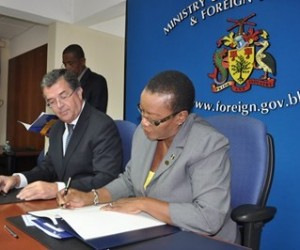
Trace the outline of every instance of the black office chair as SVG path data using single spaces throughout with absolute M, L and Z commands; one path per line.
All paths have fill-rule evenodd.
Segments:
M 241 244 L 255 250 L 259 249 L 261 234 L 264 225 L 275 217 L 276 207 L 266 206 L 272 182 L 274 169 L 274 149 L 273 140 L 270 134 L 268 134 L 267 129 L 264 123 L 257 119 L 249 117 L 245 117 L 240 115 L 224 115 L 226 114 L 207 117 L 207 121 L 211 124 L 229 139 L 230 144 L 231 174 L 231 203 L 233 210 L 231 214 L 232 219 L 238 223 L 241 231 Z
M 120 136 L 122 141 L 123 157 L 122 169 L 125 170 L 125 168 L 131 156 L 131 152 L 132 138 L 135 130 L 137 126 L 135 123 L 129 121 L 123 120 L 115 120 L 116 125 L 117 125 Z

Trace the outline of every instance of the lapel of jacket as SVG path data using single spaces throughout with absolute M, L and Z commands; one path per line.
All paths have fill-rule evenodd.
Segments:
M 91 110 L 90 105 L 86 102 L 83 110 L 79 118 L 75 127 L 71 138 L 67 149 L 65 153 L 65 155 L 63 159 L 63 167 L 64 171 L 63 172 L 63 176 L 65 175 L 66 169 L 69 162 L 72 156 L 75 152 L 81 141 L 87 129 L 88 124 L 89 122 L 89 118 Z
M 91 72 L 91 71 L 88 67 L 80 80 L 81 86 L 81 87 L 85 88 L 83 87 L 87 84 L 89 76 L 90 76 Z
M 59 120 L 57 123 L 58 129 L 57 136 L 56 136 L 51 140 L 51 144 L 50 147 L 52 148 L 53 156 L 51 157 L 54 157 L 58 160 L 54 161 L 57 163 L 57 171 L 58 179 L 61 180 L 62 180 L 62 176 L 64 171 L 63 156 L 63 144 L 62 139 L 65 128 L 64 123 Z
M 161 162 L 150 184 L 156 180 L 158 178 L 165 172 L 172 168 L 175 163 L 177 159 L 180 155 L 182 151 L 183 147 L 184 146 L 178 145 L 174 145 L 174 142 L 173 144 L 170 148 L 165 156 Z
M 172 167 L 181 153 L 183 148 L 184 142 L 176 140 L 177 141 L 173 141 L 172 145 L 163 159 L 153 177 L 146 190 L 144 188 L 144 184 L 150 170 L 153 159 L 157 144 L 157 142 L 152 142 L 152 144 L 150 148 L 150 150 L 148 150 L 148 157 L 144 161 L 143 166 L 144 164 L 144 172 L 143 170 L 140 186 L 140 190 L 142 190 L 143 195 L 146 195 L 151 189 L 151 187 L 162 174 Z
M 180 156 L 183 150 L 185 145 L 187 142 L 188 135 L 191 129 L 193 123 L 193 119 L 190 114 L 190 116 L 189 117 L 183 125 L 175 137 L 167 153 L 161 162 L 158 169 L 148 187 L 152 187 L 150 186 L 165 172 L 171 168 L 172 168 L 176 161 Z
M 144 184 L 149 173 L 153 159 L 154 155 L 156 149 L 157 141 L 152 141 L 151 143 L 150 141 L 149 147 L 145 146 L 145 145 L 143 146 L 147 152 L 147 153 L 143 159 L 141 159 L 141 166 L 143 167 L 139 185 L 138 189 L 141 190 L 142 194 L 144 195 L 146 194 L 146 190 L 144 188 Z

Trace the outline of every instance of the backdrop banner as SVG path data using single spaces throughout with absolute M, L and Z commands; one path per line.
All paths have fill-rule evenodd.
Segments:
M 180 70 L 190 77 L 196 87 L 196 97 L 194 112 L 204 117 L 220 114 L 231 114 L 255 117 L 266 123 L 269 131 L 273 136 L 275 143 L 275 176 L 269 200 L 269 204 L 277 207 L 278 211 L 274 220 L 265 226 L 260 249 L 293 249 L 300 244 L 298 229 L 300 202 L 296 194 L 300 188 L 299 147 L 300 137 L 299 133 L 300 85 L 298 78 L 300 70 L 299 33 L 298 28 L 300 1 L 294 0 L 285 1 L 257 0 L 151 0 L 127 0 L 125 102 L 125 119 L 138 123 L 140 119 L 136 106 L 140 99 L 140 94 L 147 81 L 160 71 L 171 69 Z

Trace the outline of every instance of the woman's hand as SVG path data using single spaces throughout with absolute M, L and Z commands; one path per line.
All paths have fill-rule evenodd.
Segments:
M 119 201 L 112 202 L 105 206 L 101 208 L 102 210 L 109 211 L 124 212 L 122 213 L 136 214 L 142 212 L 147 198 L 143 197 L 138 197 L 136 198 L 126 198 L 118 200 Z
M 65 208 L 71 208 L 69 209 L 81 207 L 94 204 L 93 203 L 93 199 L 94 197 L 92 193 L 90 192 L 85 192 L 79 191 L 75 189 L 70 188 L 66 195 L 64 189 L 60 190 L 57 194 L 56 199 L 59 206 Z
M 146 197 L 136 197 L 132 198 L 124 198 L 113 202 L 107 203 L 109 204 L 101 208 L 103 210 L 107 211 L 124 212 L 122 213 L 136 214 L 142 212 L 148 213 L 149 214 L 155 218 L 162 221 L 166 222 L 168 224 L 172 224 L 172 222 L 169 213 L 169 205 L 167 202 L 159 200 L 154 198 Z

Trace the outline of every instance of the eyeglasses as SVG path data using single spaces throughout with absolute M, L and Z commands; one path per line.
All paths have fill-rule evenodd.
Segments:
M 158 126 L 162 123 L 167 121 L 171 119 L 176 116 L 179 112 L 175 112 L 162 119 L 158 120 L 156 120 L 150 119 L 144 116 L 145 111 L 141 108 L 140 104 L 137 104 L 137 108 L 142 117 L 146 119 L 151 125 Z
M 47 106 L 51 108 L 56 107 L 57 107 L 58 103 L 58 101 L 64 103 L 66 102 L 68 98 L 72 96 L 76 89 L 71 92 L 72 93 L 67 94 L 64 92 L 59 95 L 55 98 L 53 98 L 46 100 L 46 102 Z

